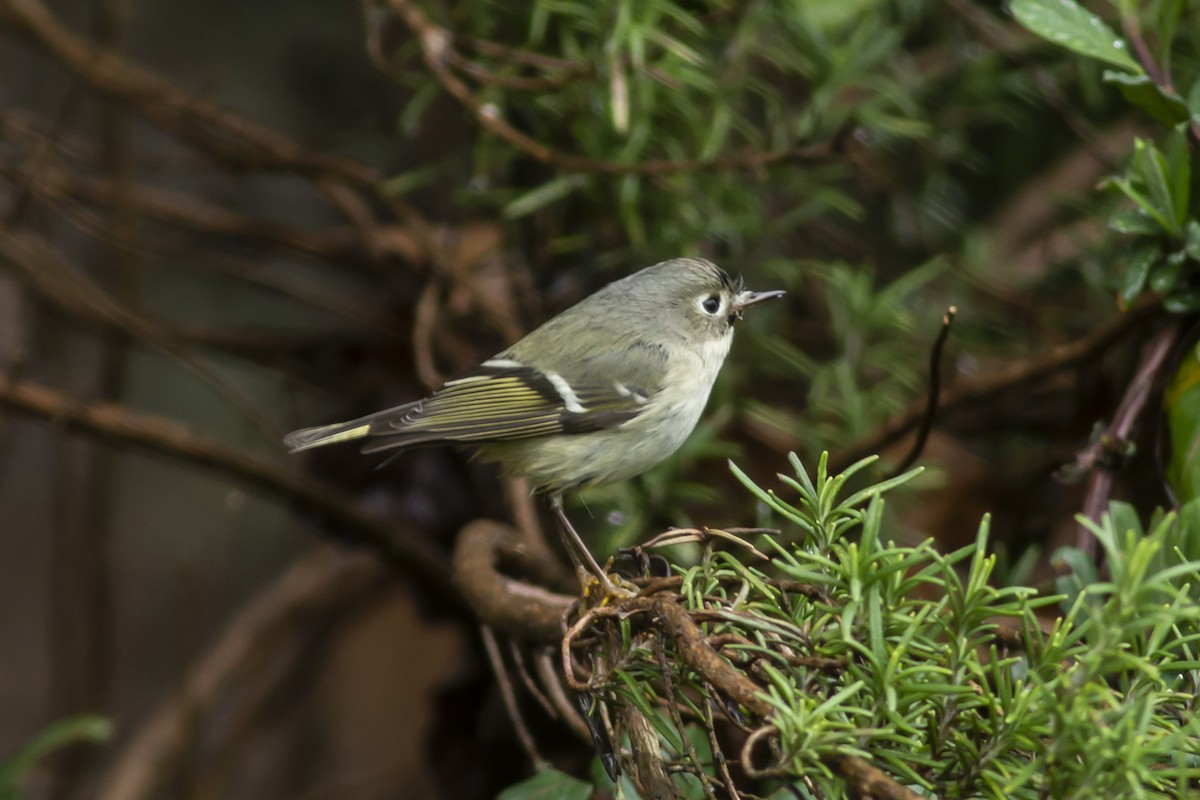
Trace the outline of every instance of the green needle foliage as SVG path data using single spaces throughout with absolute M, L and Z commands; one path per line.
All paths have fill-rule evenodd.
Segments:
M 795 477 L 780 476 L 786 491 L 765 491 L 734 467 L 745 486 L 800 533 L 793 544 L 767 537 L 771 560 L 747 563 L 742 550 L 718 550 L 707 544 L 697 565 L 676 568 L 678 597 L 708 644 L 757 689 L 768 705 L 735 710 L 727 685 L 689 655 L 690 645 L 630 608 L 597 615 L 590 632 L 603 634 L 593 648 L 591 691 L 608 702 L 613 720 L 619 708 L 635 708 L 658 730 L 662 758 L 672 765 L 677 791 L 698 798 L 721 790 L 716 730 L 733 725 L 746 731 L 739 757 L 751 783 L 736 790 L 815 798 L 847 797 L 842 758 L 856 755 L 917 794 L 948 798 L 1187 797 L 1200 785 L 1200 720 L 1195 713 L 1200 683 L 1200 608 L 1194 600 L 1200 581 L 1200 505 L 1190 504 L 1178 514 L 1158 514 L 1145 531 L 1130 508 L 1118 505 L 1091 529 L 1105 548 L 1107 580 L 1071 551 L 1060 553 L 1060 563 L 1086 568 L 1063 577 L 1058 596 L 989 583 L 997 558 L 986 553 L 986 519 L 975 544 L 945 555 L 928 541 L 909 548 L 892 544 L 882 494 L 916 472 L 848 493 L 847 480 L 871 461 L 863 461 L 840 475 L 828 475 L 823 457 L 812 479 L 794 456 Z

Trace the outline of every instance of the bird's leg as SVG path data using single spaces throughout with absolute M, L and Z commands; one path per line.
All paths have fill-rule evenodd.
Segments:
M 576 531 L 565 513 L 561 490 L 550 494 L 549 501 L 559 523 L 560 533 L 566 550 L 572 561 L 581 584 L 585 586 L 589 575 L 594 576 L 608 594 L 616 594 L 617 590 L 604 570 L 595 559 Z

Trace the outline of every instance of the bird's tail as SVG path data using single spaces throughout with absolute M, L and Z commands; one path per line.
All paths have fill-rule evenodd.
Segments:
M 402 419 L 404 415 L 414 404 L 408 405 L 382 411 L 349 421 L 301 429 L 291 432 L 284 437 L 283 441 L 292 453 L 331 444 L 362 439 L 385 432 L 395 433 L 396 427 L 391 423 L 398 419 Z
M 370 430 L 370 423 L 359 420 L 307 428 L 291 432 L 284 437 L 284 444 L 293 453 L 329 444 L 363 438 L 367 436 Z

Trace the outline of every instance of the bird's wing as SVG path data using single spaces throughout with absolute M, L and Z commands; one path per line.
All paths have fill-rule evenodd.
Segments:
M 551 435 L 581 433 L 609 428 L 638 416 L 650 397 L 646 389 L 619 381 L 603 382 L 588 378 L 589 370 L 572 369 L 570 379 L 560 372 L 537 369 L 509 359 L 495 358 L 466 375 L 446 383 L 444 387 L 421 401 L 376 414 L 359 422 L 368 426 L 365 434 L 370 440 L 362 450 L 370 452 L 425 443 L 448 442 L 481 443 L 506 441 Z
M 584 433 L 612 427 L 638 416 L 661 387 L 667 357 L 664 347 L 628 340 L 600 355 L 575 356 L 564 348 L 550 354 L 554 368 L 538 369 L 522 363 L 514 352 L 502 353 L 424 399 L 353 420 L 295 431 L 284 438 L 285 444 L 294 452 L 343 441 L 366 439 L 364 453 L 414 445 L 450 442 L 477 443 L 499 442 L 549 435 Z

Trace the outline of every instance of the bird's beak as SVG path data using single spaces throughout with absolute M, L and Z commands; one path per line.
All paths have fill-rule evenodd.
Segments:
M 784 295 L 786 291 L 780 290 L 774 290 L 762 292 L 755 292 L 747 290 L 739 293 L 734 297 L 733 306 L 733 311 L 740 319 L 746 307 L 762 301 L 774 299 Z

